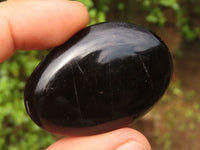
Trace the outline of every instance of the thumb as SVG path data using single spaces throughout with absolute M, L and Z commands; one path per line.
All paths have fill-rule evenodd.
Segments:
M 80 137 L 75 137 L 65 138 L 60 140 L 53 144 L 45 150 L 151 150 L 151 148 L 149 143 L 145 137 L 139 132 L 133 129 L 127 128 L 123 128 L 117 130 L 102 134 L 92 136 Z

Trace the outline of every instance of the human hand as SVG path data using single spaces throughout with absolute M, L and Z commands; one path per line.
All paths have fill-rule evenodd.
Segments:
M 0 28 L 1 26 L 0 35 L 0 62 L 2 62 L 8 58 L 13 54 L 15 50 L 19 49 L 24 50 L 45 49 L 57 46 L 61 44 L 71 37 L 74 34 L 87 25 L 88 21 L 88 15 L 87 11 L 84 6 L 79 3 L 63 0 L 25 0 L 13 1 L 4 2 L 0 3 Z M 150 146 L 146 138 L 142 134 L 137 131 L 133 129 L 127 128 L 124 128 L 102 134 L 98 135 L 81 137 L 70 137 L 62 139 L 51 145 L 47 150 L 114 150 L 151 150 Z

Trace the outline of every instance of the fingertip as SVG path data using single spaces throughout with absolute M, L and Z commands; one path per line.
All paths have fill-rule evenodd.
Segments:
M 82 22 L 83 27 L 84 27 L 88 24 L 89 20 L 89 15 L 88 11 L 86 7 L 83 3 L 76 1 L 67 1 L 67 3 L 69 3 L 73 4 L 76 8 L 80 10 L 81 13 L 80 14 L 82 18 L 83 21 Z
M 47 150 L 65 150 L 66 148 L 69 150 L 77 150 L 75 149 L 84 150 L 100 150 L 98 149 L 105 150 L 111 150 L 120 149 L 120 150 L 125 147 L 130 147 L 130 146 L 134 147 L 133 149 L 139 148 L 142 150 L 151 150 L 150 144 L 149 143 L 145 136 L 139 132 L 133 129 L 129 128 L 123 128 L 116 130 L 106 133 L 97 135 L 82 137 L 75 137 L 65 138 L 58 141 L 50 146 Z
M 78 2 L 70 1 L 28 1 L 23 3 L 18 7 L 25 8 L 18 12 L 18 14 L 12 15 L 12 18 L 10 20 L 14 39 L 16 44 L 16 48 L 23 50 L 42 49 L 51 48 L 60 45 L 66 41 L 77 32 L 83 28 L 87 25 L 89 20 L 88 13 L 86 7 L 82 4 Z M 23 14 L 28 14 L 24 16 Z M 21 16 L 23 15 L 23 19 Z M 17 11 L 17 9 L 14 10 Z
M 85 17 L 85 25 L 87 25 L 89 21 L 89 15 L 88 11 L 86 7 L 83 3 L 76 1 L 69 1 L 72 3 L 81 9 L 81 10 Z
M 24 50 L 45 49 L 54 47 L 60 45 L 66 41 L 77 32 L 83 28 L 88 24 L 89 18 L 88 12 L 86 8 L 82 3 L 73 1 L 66 1 L 62 0 L 56 1 L 35 1 L 29 0 L 31 1 L 9 2 L 5 2 L 0 4 L 0 22 L 1 28 L 0 35 L 1 33 L 0 42 L 0 63 L 6 59 L 11 56 L 16 49 Z
M 130 128 L 121 128 L 123 129 L 119 129 L 119 134 L 125 134 L 125 138 L 126 136 L 128 140 L 124 142 L 127 143 L 132 143 L 128 141 L 133 141 L 137 144 L 140 145 L 141 149 L 143 147 L 144 150 L 151 150 L 151 147 L 149 142 L 147 138 L 140 132 L 134 129 Z
M 151 150 L 151 148 L 150 144 L 145 136 L 140 132 L 136 130 L 131 128 L 125 127 L 126 128 L 122 128 L 109 132 L 104 134 L 108 136 L 109 135 L 113 137 L 110 137 L 110 139 L 118 137 L 117 138 L 117 143 L 114 145 L 116 145 L 114 149 L 112 150 L 116 149 L 122 145 L 125 145 L 123 144 L 130 142 L 128 141 L 133 141 L 138 144 L 145 148 L 145 150 Z M 109 150 L 111 150 L 110 148 Z

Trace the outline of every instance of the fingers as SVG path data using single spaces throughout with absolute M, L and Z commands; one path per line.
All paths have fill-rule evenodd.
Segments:
M 60 0 L 50 0 L 52 1 L 44 0 L 36 1 L 30 0 L 28 1 L 22 0 L 16 2 L 12 1 L 0 3 L 0 24 L 1 28 L 0 33 L 0 62 L 6 59 L 13 54 L 14 50 L 19 49 L 25 50 L 40 49 L 44 49 L 54 47 L 64 42 L 68 39 L 74 34 L 81 29 L 87 25 L 88 21 L 88 13 L 85 7 L 81 4 L 77 2 L 68 1 Z
M 65 138 L 58 141 L 46 149 L 48 150 L 151 150 L 150 146 L 147 140 L 142 134 L 135 130 L 128 128 L 123 128 L 114 131 L 98 135 L 91 136 L 85 137 L 79 137 Z

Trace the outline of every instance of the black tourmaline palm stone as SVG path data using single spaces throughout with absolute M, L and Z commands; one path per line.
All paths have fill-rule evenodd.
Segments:
M 168 86 L 172 75 L 172 61 L 169 50 L 162 40 L 151 32 L 139 26 L 133 24 L 121 22 L 112 22 L 108 23 L 102 23 L 85 28 L 74 36 L 64 44 L 52 50 L 38 66 L 33 73 L 28 81 L 25 91 L 25 104 L 28 113 L 36 124 L 50 132 L 61 134 L 76 135 L 88 135 L 100 133 L 116 129 L 125 126 L 147 112 L 159 99 L 163 94 Z

